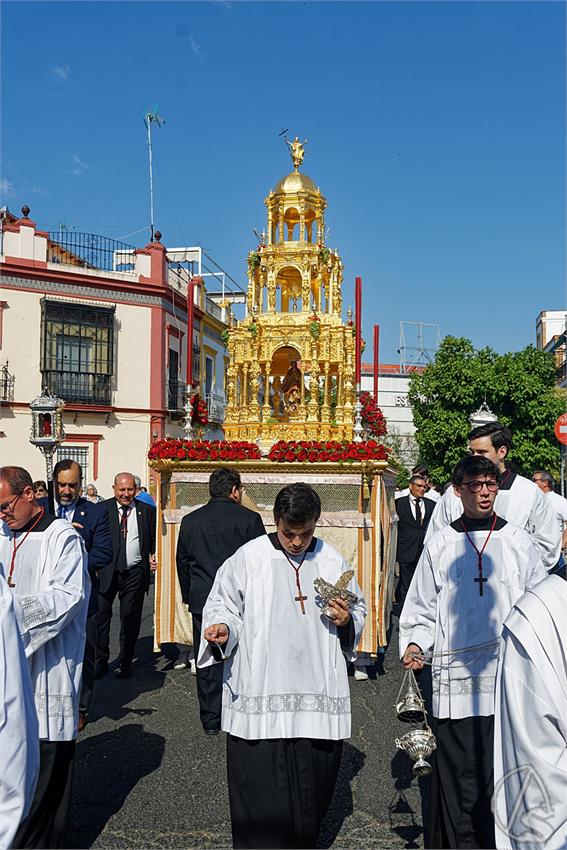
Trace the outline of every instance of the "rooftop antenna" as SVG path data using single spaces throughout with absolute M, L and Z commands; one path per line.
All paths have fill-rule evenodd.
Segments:
M 441 343 L 439 324 L 401 320 L 400 325 L 400 346 L 398 350 L 400 357 L 400 370 L 402 374 L 406 374 L 416 367 L 423 367 L 433 362 L 436 353 Z
M 147 131 L 149 163 L 150 198 L 150 231 L 151 237 L 150 241 L 154 241 L 154 210 L 153 187 L 152 145 L 151 128 L 152 123 L 156 123 L 159 128 L 166 120 L 157 114 L 157 107 L 154 107 L 154 111 L 148 111 L 144 117 L 144 121 Z

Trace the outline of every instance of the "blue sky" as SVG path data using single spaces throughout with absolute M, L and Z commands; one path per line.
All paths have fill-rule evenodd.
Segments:
M 329 246 L 338 248 L 345 264 L 344 304 L 352 303 L 355 275 L 363 277 L 364 337 L 371 343 L 373 323 L 381 324 L 381 362 L 398 362 L 400 320 L 439 323 L 441 333 L 470 337 L 477 346 L 491 345 L 498 351 L 516 350 L 535 340 L 535 318 L 542 309 L 565 309 L 565 4 L 542 2 L 360 2 L 193 2 L 3 2 L 2 7 L 2 201 L 16 212 L 27 201 L 40 228 L 53 229 L 60 225 L 145 245 L 149 231 L 147 155 L 143 113 L 156 105 L 167 124 L 154 132 L 156 224 L 167 246 L 201 244 L 236 279 L 245 286 L 245 259 L 265 221 L 264 197 L 292 167 L 280 130 L 308 139 L 303 169 L 320 187 L 328 202 Z

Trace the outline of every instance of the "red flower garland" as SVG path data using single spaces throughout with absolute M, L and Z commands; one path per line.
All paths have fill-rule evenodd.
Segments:
M 205 401 L 201 399 L 199 393 L 195 393 L 190 399 L 190 403 L 192 411 L 191 416 L 191 424 L 197 426 L 205 426 L 208 422 L 208 414 L 207 405 Z
M 214 461 L 254 460 L 262 458 L 259 447 L 254 443 L 243 441 L 221 441 L 170 439 L 164 439 L 156 442 L 151 446 L 148 455 L 149 460 L 181 460 Z
M 366 431 L 376 436 L 381 436 L 385 434 L 387 430 L 386 421 L 382 412 L 378 406 L 372 394 L 366 391 L 360 394 L 360 401 L 362 405 L 361 418 Z
M 373 440 L 359 443 L 351 442 L 339 442 L 334 440 L 325 442 L 313 441 L 280 441 L 274 444 L 269 452 L 268 459 L 272 461 L 281 463 L 302 462 L 350 462 L 366 460 L 387 460 L 388 454 L 387 448 Z
M 322 442 L 314 441 L 280 441 L 273 445 L 268 456 L 269 461 L 281 463 L 304 462 L 354 462 L 366 460 L 387 460 L 389 449 L 373 440 L 359 443 L 331 441 Z M 148 454 L 149 460 L 166 460 L 181 461 L 185 460 L 222 462 L 240 460 L 261 460 L 261 453 L 257 444 L 244 441 L 217 441 L 172 439 L 157 440 L 151 447 Z

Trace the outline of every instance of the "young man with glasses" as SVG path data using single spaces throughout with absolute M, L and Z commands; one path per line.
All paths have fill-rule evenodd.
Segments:
M 13 605 L 30 670 L 39 727 L 39 778 L 29 813 L 19 827 L 11 847 L 62 847 L 70 800 L 79 710 L 79 698 L 90 582 L 87 567 L 87 557 L 80 536 L 70 523 L 49 515 L 36 501 L 31 477 L 24 468 L 13 466 L 0 467 L 0 581 L 6 582 L 13 595 Z
M 561 538 L 551 505 L 539 489 L 532 481 L 515 473 L 507 463 L 507 458 L 512 446 L 512 436 L 510 430 L 498 422 L 492 422 L 473 429 L 468 436 L 469 450 L 470 454 L 484 457 L 492 461 L 498 468 L 498 491 L 495 504 L 495 509 L 499 516 L 511 523 L 525 529 L 539 549 L 545 566 L 550 573 L 556 566 L 560 556 Z M 435 507 L 426 535 L 426 543 L 434 533 L 459 518 L 462 511 L 462 505 L 453 487 L 449 487 Z
M 400 656 L 406 669 L 421 670 L 432 654 L 433 728 L 437 741 L 437 749 L 434 755 L 430 810 L 431 817 L 430 846 L 438 848 L 493 848 L 495 844 L 491 800 L 493 789 L 493 750 L 495 687 L 500 637 L 503 623 L 517 598 L 547 576 L 540 552 L 524 530 L 509 523 L 495 513 L 494 506 L 498 490 L 499 469 L 489 458 L 472 455 L 461 460 L 453 470 L 452 483 L 461 503 L 461 515 L 427 541 L 413 578 L 400 619 Z

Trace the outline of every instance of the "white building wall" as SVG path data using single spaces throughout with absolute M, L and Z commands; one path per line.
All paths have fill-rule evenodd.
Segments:
M 150 393 L 150 373 L 151 361 L 150 350 L 151 328 L 151 308 L 122 304 L 117 304 L 115 316 L 115 371 L 113 404 L 118 407 L 148 408 Z
M 542 351 L 548 343 L 554 336 L 558 336 L 565 331 L 567 323 L 567 311 L 563 310 L 554 311 L 548 310 L 540 313 L 536 321 L 536 347 Z

